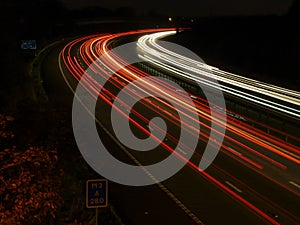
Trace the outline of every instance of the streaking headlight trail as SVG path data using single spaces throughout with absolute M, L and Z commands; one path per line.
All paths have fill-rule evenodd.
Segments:
M 126 69 L 126 66 L 143 61 L 138 56 L 136 50 L 137 42 L 131 42 L 117 47 L 105 53 L 92 63 L 82 76 L 76 90 L 73 105 L 73 129 L 78 146 L 85 159 L 93 169 L 103 176 L 111 180 L 122 184 L 138 186 L 154 184 L 154 181 L 144 173 L 144 168 L 148 171 L 160 182 L 170 177 L 180 170 L 192 156 L 198 142 L 198 134 L 200 131 L 198 115 L 198 111 L 189 95 L 180 86 L 173 82 L 156 77 L 146 77 L 140 78 Z M 117 107 L 112 106 L 111 122 L 116 135 L 119 141 L 126 146 L 132 149 L 140 151 L 149 151 L 161 143 L 166 134 L 166 128 L 162 119 L 155 118 L 149 122 L 149 126 L 158 126 L 164 132 L 160 133 L 151 132 L 149 138 L 141 140 L 135 137 L 132 133 L 129 126 L 129 112 L 137 101 L 149 97 L 157 99 L 165 99 L 174 103 L 174 108 L 179 114 L 181 124 L 187 124 L 192 127 L 196 135 L 192 135 L 184 129 L 181 130 L 180 137 L 176 148 L 172 150 L 172 154 L 164 160 L 155 164 L 141 167 L 126 164 L 114 158 L 105 148 L 98 136 L 94 118 L 89 115 L 87 111 L 95 115 L 95 111 L 97 98 L 89 94 L 85 87 L 86 80 L 92 80 L 98 85 L 93 87 L 97 95 L 101 92 L 105 84 L 111 76 L 109 76 L 100 69 L 105 62 L 110 62 L 111 74 L 115 74 L 122 70 L 131 75 L 135 80 L 124 87 L 115 99 L 114 103 L 120 102 L 125 103 L 129 110 L 120 112 Z M 211 113 L 212 115 L 212 128 L 210 143 L 217 139 L 219 144 L 217 148 L 209 143 L 200 162 L 199 168 L 204 171 L 214 160 L 220 148 L 225 132 L 225 126 L 219 126 L 216 122 L 226 123 L 226 115 L 220 117 L 218 111 L 212 107 Z M 185 94 L 184 100 L 177 99 L 169 93 L 162 90 L 156 86 L 156 83 L 168 83 Z M 218 105 L 225 109 L 225 102 L 221 91 L 217 88 L 214 94 L 206 94 L 209 104 Z M 129 98 L 127 93 L 131 88 L 145 86 L 150 88 L 149 90 L 143 89 L 138 90 L 139 94 L 139 99 Z M 186 153 L 184 161 L 180 157 L 180 150 L 185 149 L 187 145 L 190 150 Z M 172 48 L 190 51 L 182 47 L 172 43 L 166 43 Z M 117 56 L 122 59 L 123 63 L 117 62 L 112 56 Z M 199 82 L 199 88 L 202 88 L 205 94 L 205 90 Z M 82 101 L 88 110 L 82 108 Z M 107 162 L 104 165 L 99 163 L 103 161 Z M 215 85 L 218 85 L 215 80 Z
M 267 84 L 262 82 L 237 75 L 220 70 L 218 68 L 210 66 L 193 58 L 187 57 L 183 54 L 179 54 L 175 51 L 171 51 L 164 46 L 158 43 L 158 40 L 169 35 L 173 35 L 175 31 L 164 31 L 142 36 L 138 41 L 138 45 L 141 50 L 140 56 L 143 60 L 148 61 L 159 67 L 161 67 L 173 73 L 195 82 L 197 82 L 212 88 L 217 88 L 224 92 L 259 105 L 275 110 L 294 117 L 300 120 L 300 112 L 299 108 L 287 106 L 276 101 L 280 101 L 284 103 L 289 103 L 298 107 L 300 106 L 300 93 L 296 91 L 291 90 L 273 85 Z M 222 83 L 216 86 L 208 80 L 212 78 Z M 247 92 L 253 92 L 258 94 L 257 96 Z M 262 98 L 258 95 L 265 95 L 267 98 Z M 276 100 L 271 102 L 270 98 Z
M 228 157 L 229 162 L 234 164 L 260 178 L 266 183 L 292 194 L 296 198 L 300 197 L 298 169 L 300 164 L 300 148 L 291 143 L 300 142 L 299 138 L 244 116 L 239 115 L 226 109 L 222 93 L 234 95 L 245 102 L 251 101 L 293 117 L 297 116 L 298 111 L 290 105 L 298 106 L 298 93 L 293 91 L 227 73 L 206 64 L 192 52 L 182 47 L 159 39 L 175 33 L 174 29 L 150 29 L 112 34 L 98 34 L 75 39 L 67 44 L 59 56 L 59 65 L 66 82 L 75 94 L 72 116 L 74 133 L 79 148 L 84 158 L 95 171 L 114 182 L 127 185 L 142 186 L 161 182 L 175 174 L 186 165 L 198 175 L 204 178 L 225 192 L 244 207 L 250 209 L 271 224 L 280 224 L 265 213 L 263 206 L 272 207 L 286 215 L 291 221 L 298 221 L 297 216 L 275 199 L 264 195 L 264 190 L 257 190 L 251 180 L 244 179 L 243 174 L 233 170 L 229 173 L 226 167 L 217 160 L 211 163 L 220 151 L 220 157 Z M 170 71 L 169 75 L 182 78 L 188 84 L 197 84 L 204 94 L 205 98 L 185 90 L 178 84 L 167 79 L 151 75 L 138 68 L 144 65 L 154 64 L 150 71 Z M 105 133 L 111 133 L 111 139 L 118 152 L 127 154 L 134 163 L 128 164 L 115 158 L 103 145 L 96 128 L 95 119 Z M 151 163 L 143 165 L 145 154 L 154 149 L 156 156 L 168 156 Z M 138 34 L 140 38 L 138 42 L 134 42 L 114 47 L 125 36 Z M 282 135 L 294 142 L 289 142 L 257 128 L 250 124 L 257 124 L 263 128 Z M 251 84 L 256 84 L 252 91 L 246 92 Z M 205 145 L 195 148 L 198 141 Z M 260 89 L 266 89 L 265 94 L 259 93 Z M 290 106 L 284 106 L 281 102 L 288 102 Z M 172 130 L 180 130 L 179 136 Z M 140 133 L 144 138 L 135 135 Z M 132 64 L 142 62 L 138 66 Z M 232 75 L 233 82 L 229 81 Z

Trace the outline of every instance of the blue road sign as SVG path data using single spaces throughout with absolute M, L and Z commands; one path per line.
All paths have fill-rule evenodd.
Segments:
M 35 49 L 37 48 L 36 44 L 36 40 L 22 40 L 21 43 L 21 48 L 24 49 Z
M 107 207 L 108 203 L 108 183 L 107 179 L 97 179 L 95 180 L 87 180 L 86 185 L 86 207 L 89 208 Z

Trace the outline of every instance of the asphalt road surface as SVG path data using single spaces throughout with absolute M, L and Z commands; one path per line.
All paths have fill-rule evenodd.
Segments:
M 111 200 L 126 224 L 217 224 L 239 225 L 256 224 L 300 224 L 299 210 L 300 206 L 299 172 L 299 147 L 291 146 L 265 133 L 254 130 L 242 121 L 235 118 L 227 117 L 227 124 L 218 119 L 218 127 L 226 126 L 226 133 L 219 153 L 211 166 L 203 172 L 198 169 L 198 165 L 208 140 L 211 129 L 209 126 L 211 121 L 208 108 L 198 96 L 191 97 L 199 110 L 199 122 L 201 126 L 201 133 L 192 132 L 189 126 L 182 125 L 192 135 L 199 135 L 199 141 L 195 153 L 184 168 L 166 181 L 148 186 L 138 187 L 128 186 L 110 182 L 110 188 Z M 118 159 L 129 164 L 135 164 L 148 165 L 163 159 L 170 155 L 167 146 L 175 149 L 181 128 L 178 124 L 178 113 L 169 103 L 180 106 L 176 100 L 186 101 L 184 97 L 171 86 L 163 83 L 157 84 L 153 87 L 141 82 L 140 88 L 132 89 L 126 93 L 128 98 L 136 98 L 142 91 L 155 92 L 157 87 L 166 95 L 176 96 L 176 98 L 161 101 L 157 98 L 143 99 L 136 104 L 133 109 L 127 108 L 126 104 L 115 101 L 115 96 L 124 86 L 132 81 L 132 75 L 124 71 L 116 73 L 105 86 L 106 91 L 98 98 L 96 117 L 100 123 L 98 132 L 103 142 L 112 155 Z M 97 35 L 76 40 L 64 48 L 67 43 L 58 44 L 47 57 L 43 63 L 44 82 L 50 101 L 68 109 L 71 117 L 73 94 L 78 84 L 78 79 L 87 68 L 94 54 L 100 54 L 107 50 L 107 46 L 117 38 L 128 35 L 137 34 L 132 32 L 106 36 Z M 133 122 L 131 128 L 132 132 L 141 138 L 147 138 L 149 133 L 160 129 L 155 126 L 151 127 L 148 122 L 153 118 L 158 116 L 164 118 L 168 128 L 166 137 L 161 145 L 149 152 L 139 152 L 125 147 L 113 138 L 114 134 L 111 122 L 111 111 L 113 103 L 120 112 L 127 112 Z M 108 75 L 110 70 L 119 59 L 115 57 L 112 61 L 107 61 L 101 65 Z M 86 82 L 86 89 L 91 90 L 96 86 L 95 81 L 91 79 Z M 190 148 L 187 142 L 187 149 L 181 149 L 181 157 L 184 159 Z M 132 67 L 128 67 L 129 72 L 140 74 Z M 142 34 L 156 31 L 148 30 L 139 32 Z M 104 126 L 110 134 L 104 131 Z

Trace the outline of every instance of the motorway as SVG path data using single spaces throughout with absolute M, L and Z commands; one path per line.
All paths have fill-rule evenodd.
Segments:
M 299 169 L 300 159 L 300 148 L 252 127 L 241 119 L 249 118 L 229 116 L 224 106 L 208 104 L 206 99 L 181 91 L 171 83 L 164 80 L 159 81 L 150 79 L 135 81 L 140 78 L 150 77 L 148 74 L 131 65 L 119 70 L 125 64 L 122 56 L 108 53 L 112 43 L 121 38 L 129 36 L 140 36 L 136 45 L 136 53 L 139 57 L 167 70 L 174 74 L 207 85 L 210 89 L 217 88 L 236 96 L 242 101 L 250 99 L 269 108 L 294 117 L 299 117 L 299 111 L 290 105 L 299 105 L 299 93 L 227 73 L 169 50 L 159 45 L 156 40 L 175 33 L 172 29 L 157 29 L 126 32 L 115 34 L 100 34 L 79 38 L 69 42 L 57 56 L 61 73 L 69 88 L 74 92 L 79 82 L 92 98 L 98 99 L 96 114 L 101 129 L 106 128 L 107 134 L 117 143 L 108 145 L 115 157 L 129 163 L 140 165 L 149 165 L 165 158 L 173 153 L 187 165 L 169 180 L 146 187 L 119 187 L 119 191 L 125 188 L 131 195 L 131 199 L 140 200 L 141 208 L 148 207 L 146 217 L 136 215 L 137 221 L 131 217 L 127 219 L 128 224 L 166 224 L 165 219 L 173 224 L 300 224 L 300 186 Z M 148 152 L 138 152 L 124 146 L 115 138 L 110 111 L 114 110 L 130 122 L 132 132 L 141 139 L 149 137 L 160 144 L 153 150 Z M 212 164 L 204 171 L 197 166 L 205 158 L 205 146 L 221 150 Z M 163 210 L 161 215 L 157 214 L 157 207 L 147 196 L 149 188 L 155 189 L 161 201 L 156 202 Z M 125 101 L 116 96 L 129 84 L 135 84 L 124 91 L 125 99 L 134 99 L 137 103 L 133 108 Z M 179 136 L 183 132 L 199 141 L 196 146 L 189 142 L 181 143 Z M 168 128 L 166 134 L 160 124 L 153 122 L 155 117 L 163 118 Z M 221 82 L 217 87 L 209 86 L 207 75 Z M 109 81 L 103 86 L 97 81 L 102 76 Z M 136 208 L 127 207 L 132 211 L 126 210 L 125 217 L 135 212 Z M 108 56 L 94 64 L 95 60 L 104 55 Z M 84 72 L 92 67 L 87 77 Z M 225 131 L 224 141 L 220 131 Z M 153 97 L 143 98 L 146 94 Z M 198 120 L 194 121 L 193 116 L 197 116 Z M 149 172 L 155 179 L 156 174 Z M 298 139 L 289 134 L 290 138 Z M 129 189 L 137 191 L 132 193 Z M 180 148 L 175 147 L 180 143 Z

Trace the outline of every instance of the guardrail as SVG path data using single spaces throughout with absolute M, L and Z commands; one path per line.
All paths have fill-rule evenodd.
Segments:
M 255 104 L 251 102 L 241 101 L 237 98 L 231 95 L 224 94 L 226 102 L 226 108 L 227 108 L 225 113 L 229 116 L 234 117 L 241 120 L 244 122 L 269 134 L 279 138 L 294 145 L 299 146 L 300 135 L 300 122 L 298 119 L 286 116 L 281 113 L 276 112 Z M 205 98 L 204 94 L 202 92 L 197 84 L 194 84 L 190 81 L 181 77 L 171 74 L 163 69 L 154 67 L 151 63 L 145 62 L 135 64 L 138 68 L 152 75 L 168 79 L 178 84 L 186 90 L 191 93 L 199 96 Z M 266 123 L 269 126 L 261 126 Z M 298 140 L 293 137 L 299 138 Z

